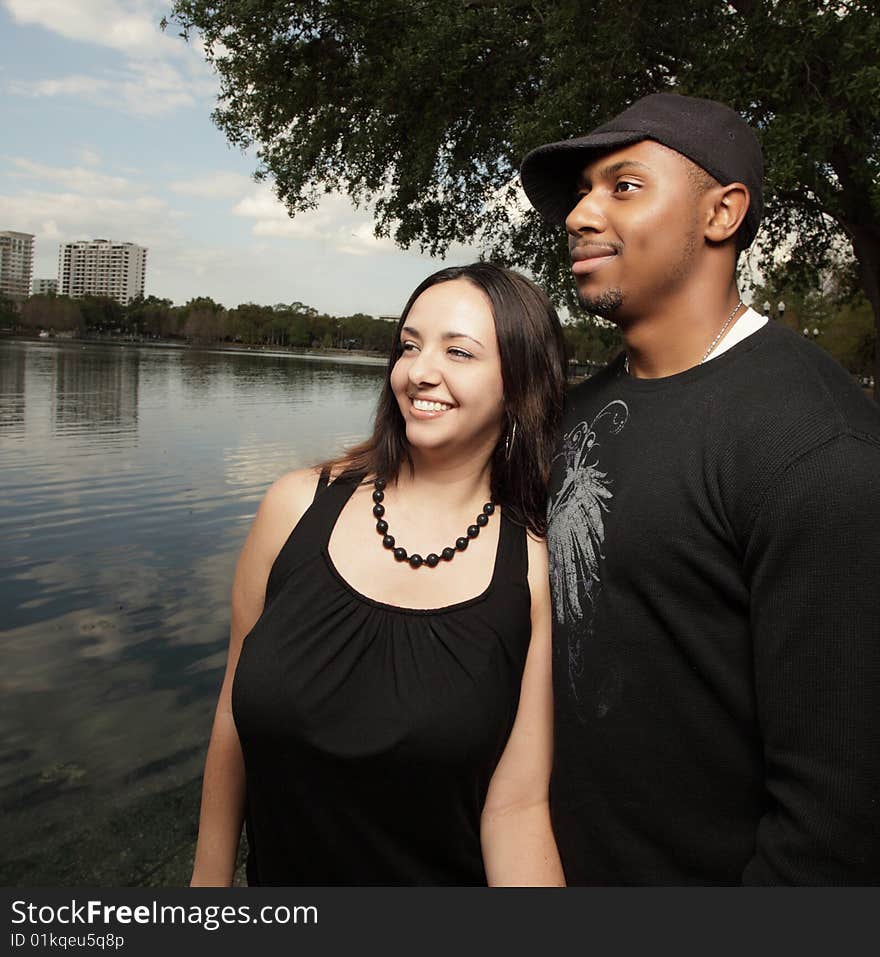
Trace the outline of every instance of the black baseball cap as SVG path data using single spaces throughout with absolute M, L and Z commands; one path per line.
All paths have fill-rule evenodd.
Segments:
M 575 204 L 575 181 L 583 167 L 598 155 L 646 139 L 651 139 L 682 154 L 723 184 L 742 182 L 750 192 L 750 205 L 737 237 L 739 250 L 746 248 L 755 238 L 763 211 L 763 159 L 760 145 L 754 132 L 737 112 L 725 105 L 711 100 L 668 93 L 657 93 L 641 98 L 621 113 L 587 135 L 538 147 L 524 158 L 520 171 L 521 181 L 528 198 L 537 211 L 549 222 L 562 225 Z

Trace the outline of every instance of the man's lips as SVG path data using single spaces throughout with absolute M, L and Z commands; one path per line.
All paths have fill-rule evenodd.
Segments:
M 610 262 L 618 255 L 618 251 L 614 246 L 603 244 L 591 244 L 571 247 L 570 254 L 573 262 L 572 269 L 573 274 L 578 275 L 590 274 Z

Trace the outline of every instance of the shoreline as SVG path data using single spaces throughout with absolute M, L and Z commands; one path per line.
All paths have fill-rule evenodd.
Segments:
M 47 339 L 29 335 L 2 333 L 0 340 L 51 345 L 74 343 L 85 345 L 104 345 L 118 347 L 152 348 L 215 354 L 233 354 L 274 358 L 286 358 L 384 367 L 388 361 L 387 354 L 374 351 L 330 348 L 293 350 L 281 347 L 229 345 L 225 344 L 198 344 L 167 340 L 147 340 L 116 337 L 108 338 L 55 337 Z M 567 379 L 568 383 L 576 383 L 589 376 L 580 370 L 584 368 L 583 363 L 568 370 Z
M 246 346 L 237 344 L 209 343 L 202 344 L 165 340 L 136 339 L 121 337 L 53 337 L 48 339 L 30 335 L 4 333 L 0 340 L 51 345 L 65 344 L 102 345 L 121 347 L 154 348 L 217 354 L 238 354 L 242 355 L 304 359 L 315 361 L 331 361 L 378 366 L 387 364 L 387 354 L 372 351 L 329 348 L 294 350 L 278 346 Z

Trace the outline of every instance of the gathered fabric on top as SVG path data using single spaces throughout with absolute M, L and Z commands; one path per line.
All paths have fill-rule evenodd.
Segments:
M 244 641 L 232 689 L 233 714 L 243 752 L 247 783 L 248 884 L 256 885 L 473 885 L 486 883 L 480 845 L 480 817 L 490 780 L 513 726 L 531 630 L 525 530 L 502 515 L 492 582 L 480 596 L 438 609 L 407 609 L 372 600 L 350 587 L 334 566 L 327 548 L 336 521 L 358 483 L 338 480 L 319 491 L 279 553 L 269 575 L 263 613 Z

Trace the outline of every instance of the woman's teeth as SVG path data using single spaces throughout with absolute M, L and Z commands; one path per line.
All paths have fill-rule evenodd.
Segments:
M 423 400 L 419 399 L 413 399 L 413 405 L 415 409 L 422 411 L 445 411 L 451 408 L 451 405 L 443 403 Z

